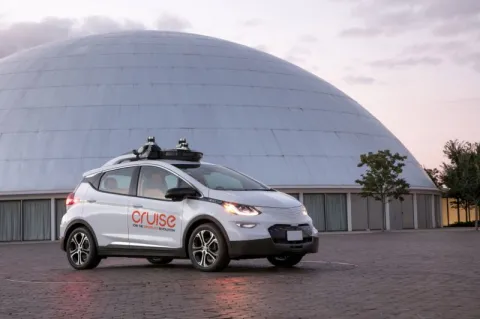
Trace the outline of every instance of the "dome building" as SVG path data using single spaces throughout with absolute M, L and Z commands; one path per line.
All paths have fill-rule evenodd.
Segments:
M 144 142 L 147 136 L 154 136 L 161 147 L 174 147 L 179 138 L 185 137 L 192 147 L 204 153 L 204 160 L 225 165 L 241 171 L 298 198 L 306 205 L 318 229 L 322 231 L 340 231 L 380 229 L 382 221 L 381 205 L 373 200 L 360 198 L 355 181 L 363 171 L 357 165 L 361 153 L 386 149 L 409 156 L 404 175 L 411 186 L 411 193 L 404 202 L 390 202 L 387 217 L 387 229 L 440 227 L 441 223 L 440 200 L 435 187 L 416 160 L 394 135 L 363 107 L 339 90 L 316 76 L 286 61 L 242 45 L 210 37 L 183 33 L 152 31 L 131 31 L 78 38 L 48 44 L 20 52 L 0 60 L 0 241 L 33 240 L 52 240 L 58 237 L 58 225 L 65 210 L 65 197 L 74 189 L 84 171 L 100 166 L 112 158 L 136 148 Z

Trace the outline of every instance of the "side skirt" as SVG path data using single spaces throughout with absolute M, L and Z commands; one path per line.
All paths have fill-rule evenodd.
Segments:
M 178 259 L 188 258 L 183 248 L 155 248 L 135 247 L 133 248 L 128 246 L 114 245 L 108 246 L 98 247 L 98 255 L 101 257 L 127 257 L 136 258 L 159 257 L 170 257 Z

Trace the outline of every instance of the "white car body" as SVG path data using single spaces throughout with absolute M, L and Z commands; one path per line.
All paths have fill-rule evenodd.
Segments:
M 219 190 L 210 188 L 178 167 L 195 165 L 205 170 L 228 169 L 221 166 L 204 162 L 193 163 L 188 161 L 166 160 L 141 160 L 121 162 L 133 156 L 124 155 L 109 162 L 97 169 L 84 173 L 83 179 L 69 199 L 68 209 L 60 224 L 61 249 L 66 250 L 66 241 L 72 229 L 80 225 L 88 228 L 93 235 L 98 255 L 102 257 L 121 256 L 139 257 L 166 256 L 174 258 L 188 258 L 187 242 L 194 227 L 207 222 L 214 223 L 221 231 L 227 242 L 229 259 L 257 258 L 286 253 L 304 254 L 318 252 L 318 233 L 302 204 L 290 195 L 271 189 L 250 177 L 232 170 L 228 170 L 264 187 L 262 190 Z M 175 200 L 140 197 L 140 188 L 147 183 L 149 171 L 160 171 L 166 174 L 165 179 L 176 180 L 176 184 L 195 189 L 199 196 Z M 117 172 L 132 172 L 129 188 L 121 191 L 114 188 L 116 193 L 108 192 L 98 187 L 106 187 L 107 180 Z M 255 213 L 255 208 L 260 214 L 251 216 L 232 213 L 242 211 Z M 123 180 L 117 177 L 115 186 Z M 238 204 L 252 207 L 243 209 Z M 231 207 L 226 203 L 232 203 L 236 208 Z M 289 230 L 288 235 L 293 238 L 285 238 Z

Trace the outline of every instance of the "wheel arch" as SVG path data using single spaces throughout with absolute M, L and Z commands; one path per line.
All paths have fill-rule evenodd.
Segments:
M 80 227 L 84 227 L 87 228 L 93 237 L 95 246 L 98 250 L 98 242 L 95 233 L 93 229 L 89 223 L 82 219 L 75 219 L 70 222 L 66 228 L 65 233 L 64 239 L 62 245 L 62 249 L 66 251 L 66 244 L 71 233 L 76 229 Z
M 215 224 L 220 230 L 222 234 L 226 241 L 227 247 L 227 255 L 231 249 L 230 242 L 228 235 L 225 229 L 221 223 L 215 218 L 209 215 L 199 215 L 192 219 L 187 225 L 183 234 L 182 242 L 187 258 L 188 256 L 188 242 L 191 235 L 194 229 L 202 224 L 211 223 Z

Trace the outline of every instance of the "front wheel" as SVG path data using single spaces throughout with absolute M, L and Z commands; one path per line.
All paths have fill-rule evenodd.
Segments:
M 268 261 L 275 266 L 280 267 L 292 267 L 299 263 L 302 259 L 304 255 L 287 255 L 283 256 L 271 256 L 267 257 Z
M 148 257 L 147 259 L 151 264 L 156 265 L 162 265 L 169 264 L 172 260 L 173 262 L 173 258 L 167 257 Z
M 226 240 L 216 225 L 208 223 L 198 226 L 192 233 L 189 239 L 188 248 L 189 256 L 194 267 L 199 270 L 209 272 L 220 271 L 227 267 L 230 261 L 228 253 Z
M 79 270 L 91 269 L 97 267 L 101 260 L 101 258 L 97 255 L 96 246 L 92 235 L 87 229 L 83 227 L 75 228 L 68 237 L 66 253 L 67 251 L 67 258 L 70 264 L 74 269 Z

